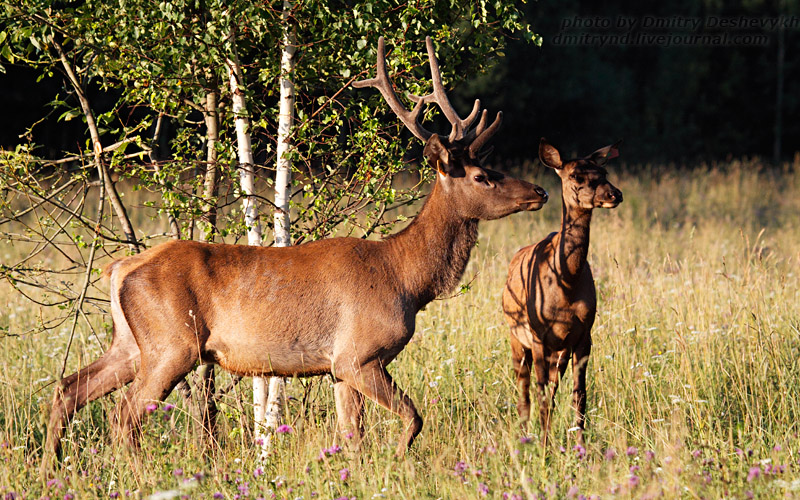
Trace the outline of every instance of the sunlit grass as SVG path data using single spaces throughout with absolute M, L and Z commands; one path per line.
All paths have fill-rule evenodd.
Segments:
M 286 420 L 292 431 L 278 435 L 276 450 L 267 463 L 259 464 L 248 433 L 240 430 L 242 414 L 249 419 L 250 383 L 246 379 L 223 401 L 219 445 L 206 450 L 191 428 L 187 405 L 176 396 L 147 416 L 141 454 L 111 447 L 107 419 L 116 398 L 107 398 L 82 410 L 68 432 L 63 465 L 50 483 L 37 475 L 52 381 L 61 371 L 69 328 L 20 336 L 49 315 L 4 286 L 0 294 L 0 324 L 10 335 L 2 338 L 0 385 L 0 496 L 79 498 L 153 494 L 174 490 L 174 497 L 218 498 L 484 498 L 674 497 L 699 498 L 800 497 L 800 241 L 800 176 L 793 172 L 760 171 L 755 163 L 734 164 L 670 173 L 653 169 L 610 176 L 626 199 L 617 209 L 595 211 L 590 256 L 600 298 L 589 371 L 588 428 L 586 450 L 576 449 L 571 437 L 570 379 L 565 377 L 558 395 L 551 447 L 547 452 L 538 445 L 538 422 L 521 431 L 516 419 L 516 397 L 506 330 L 500 309 L 500 296 L 509 260 L 519 247 L 536 242 L 559 227 L 559 194 L 550 171 L 535 180 L 547 187 L 553 200 L 542 210 L 482 224 L 480 239 L 464 279 L 472 285 L 464 295 L 431 303 L 418 317 L 416 336 L 390 368 L 396 382 L 411 396 L 425 419 L 425 427 L 406 460 L 395 461 L 392 454 L 402 427 L 398 418 L 373 404 L 366 405 L 367 438 L 360 453 L 335 452 L 334 444 L 347 445 L 335 432 L 335 412 L 329 378 L 290 381 Z M 68 363 L 68 372 L 94 359 L 110 341 L 98 315 L 94 335 L 81 324 Z

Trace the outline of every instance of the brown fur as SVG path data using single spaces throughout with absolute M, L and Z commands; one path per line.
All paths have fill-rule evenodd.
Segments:
M 526 423 L 530 415 L 530 390 L 531 368 L 535 371 L 539 400 L 542 441 L 546 442 L 550 424 L 550 414 L 558 384 L 566 369 L 568 359 L 572 357 L 574 381 L 573 393 L 578 441 L 583 442 L 586 400 L 586 370 L 591 348 L 591 329 L 596 315 L 596 294 L 591 269 L 586 259 L 589 245 L 589 233 L 592 209 L 597 207 L 614 208 L 622 201 L 622 193 L 607 181 L 605 169 L 601 165 L 618 154 L 616 145 L 606 147 L 585 158 L 562 163 L 558 151 L 543 139 L 540 148 L 540 158 L 545 165 L 555 169 L 562 181 L 562 228 L 537 244 L 520 249 L 510 263 L 509 274 L 503 296 L 503 308 L 506 320 L 511 328 L 512 359 L 520 395 L 517 407 L 521 420 Z
M 547 193 L 539 187 L 481 167 L 479 160 L 464 151 L 470 144 L 453 144 L 434 134 L 428 140 L 424 151 L 429 163 L 439 166 L 436 183 L 421 212 L 405 230 L 382 241 L 347 238 L 327 239 L 287 248 L 271 248 L 172 241 L 112 264 L 109 268 L 114 339 L 108 351 L 90 366 L 62 380 L 53 400 L 46 450 L 50 456 L 58 453 L 65 423 L 86 403 L 132 382 L 112 421 L 117 439 L 136 444 L 138 424 L 147 403 L 163 400 L 173 388 L 198 362 L 215 363 L 239 375 L 311 376 L 331 373 L 336 380 L 335 393 L 340 428 L 360 433 L 364 396 L 402 417 L 405 428 L 396 452 L 401 455 L 421 429 L 422 421 L 410 398 L 395 385 L 385 367 L 398 355 L 414 334 L 416 313 L 437 296 L 450 291 L 460 280 L 477 236 L 478 220 L 495 219 L 523 210 L 537 210 L 547 201 Z

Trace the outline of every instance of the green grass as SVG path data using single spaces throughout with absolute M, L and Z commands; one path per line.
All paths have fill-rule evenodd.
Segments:
M 800 178 L 798 173 L 761 171 L 755 163 L 736 163 L 669 174 L 650 169 L 632 174 L 611 173 L 612 181 L 624 192 L 625 202 L 616 209 L 595 211 L 590 256 L 599 295 L 599 310 L 593 333 L 594 348 L 589 366 L 588 430 L 585 457 L 572 447 L 569 379 L 560 388 L 550 450 L 538 445 L 538 423 L 519 429 L 507 331 L 500 309 L 500 298 L 509 260 L 519 247 L 538 241 L 559 226 L 560 198 L 551 171 L 538 176 L 553 198 L 543 210 L 482 224 L 480 239 L 464 279 L 473 283 L 464 295 L 430 304 L 418 317 L 416 336 L 389 369 L 422 413 L 426 425 L 406 459 L 396 461 L 392 455 L 400 430 L 400 419 L 371 403 L 366 404 L 367 438 L 359 455 L 344 451 L 319 459 L 320 451 L 338 442 L 330 378 L 291 380 L 286 419 L 294 431 L 278 436 L 275 453 L 261 465 L 247 433 L 240 430 L 242 414 L 249 419 L 250 381 L 243 381 L 225 402 L 220 420 L 220 445 L 203 454 L 181 398 L 171 395 L 172 411 L 157 410 L 147 418 L 141 454 L 111 447 L 107 420 L 117 396 L 98 401 L 80 412 L 68 431 L 64 461 L 53 483 L 38 476 L 47 406 L 64 357 L 69 324 L 51 332 L 22 335 L 53 312 L 43 311 L 6 287 L 0 289 L 0 327 L 9 329 L 0 346 L 0 496 L 14 492 L 26 498 L 108 497 L 116 493 L 143 496 L 176 489 L 175 497 L 210 498 L 218 492 L 225 498 L 438 498 L 576 498 L 580 497 L 695 498 L 800 497 Z M 97 315 L 97 336 L 81 326 L 70 356 L 68 372 L 94 359 L 110 341 Z M 17 250 L 8 245 L 0 253 L 6 259 Z

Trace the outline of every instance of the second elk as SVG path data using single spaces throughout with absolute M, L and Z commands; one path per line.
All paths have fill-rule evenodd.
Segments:
M 608 181 L 604 163 L 618 155 L 617 144 L 605 147 L 584 158 L 563 161 L 557 149 L 542 139 L 539 148 L 539 157 L 544 165 L 555 170 L 561 179 L 562 191 L 562 223 L 560 231 L 554 232 L 538 243 L 521 249 L 512 259 L 503 296 L 504 316 L 511 329 L 512 359 L 519 391 L 518 412 L 523 423 L 529 419 L 531 371 L 535 373 L 542 431 L 542 442 L 546 445 L 555 393 L 571 356 L 573 366 L 573 403 L 576 414 L 577 441 L 583 443 L 586 403 L 586 372 L 592 344 L 591 331 L 596 313 L 596 293 L 591 269 L 587 261 L 591 216 L 594 208 L 614 208 L 622 202 L 622 192 Z

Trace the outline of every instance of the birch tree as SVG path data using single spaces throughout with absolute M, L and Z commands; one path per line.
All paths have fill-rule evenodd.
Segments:
M 296 31 L 291 18 L 294 8 L 293 1 L 284 0 L 282 15 L 283 36 L 282 40 L 280 86 L 276 163 L 274 229 L 275 246 L 282 247 L 291 246 L 290 224 L 291 174 L 292 165 L 290 156 L 291 142 L 291 131 L 294 120 L 294 85 L 292 80 L 295 61 L 294 57 L 296 49 Z M 263 444 L 261 454 L 262 459 L 271 451 L 273 433 L 278 427 L 283 404 L 284 380 L 279 377 L 271 377 L 268 386 L 268 396 L 265 402 L 263 392 L 265 384 L 263 380 L 254 383 L 255 420 L 256 434 Z M 266 404 L 265 409 L 260 408 L 262 403 Z M 263 414 L 263 422 L 257 418 Z

